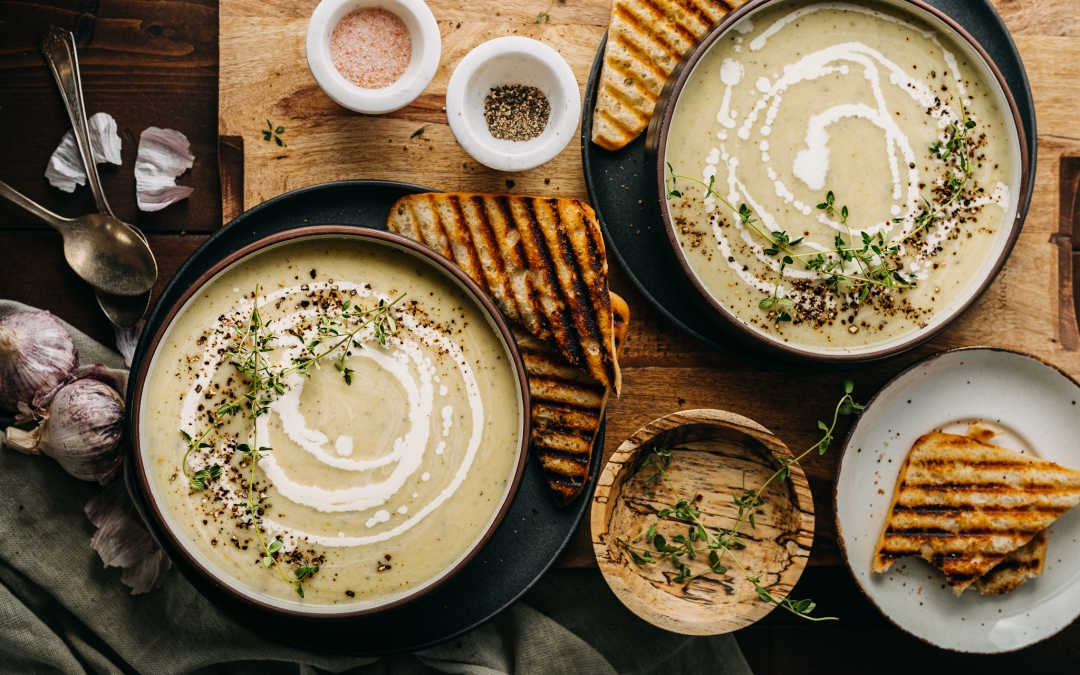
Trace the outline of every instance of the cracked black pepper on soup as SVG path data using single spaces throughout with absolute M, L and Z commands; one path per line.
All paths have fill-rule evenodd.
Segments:
M 550 104 L 542 91 L 535 87 L 516 84 L 494 87 L 485 99 L 485 120 L 492 136 L 497 139 L 515 141 L 527 141 L 540 135 L 547 125 L 551 110 Z

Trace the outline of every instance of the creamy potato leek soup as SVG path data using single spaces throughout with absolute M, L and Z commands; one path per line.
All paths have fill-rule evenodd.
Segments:
M 239 261 L 201 289 L 181 310 L 163 338 L 149 368 L 140 414 L 141 454 L 153 495 L 172 532 L 206 569 L 243 594 L 272 605 L 327 612 L 361 610 L 385 604 L 437 581 L 472 550 L 494 521 L 513 481 L 520 455 L 523 413 L 514 360 L 485 313 L 457 283 L 425 259 L 391 245 L 324 235 L 278 245 Z
M 773 340 L 813 353 L 858 353 L 906 341 L 968 300 L 1006 247 L 1020 187 L 1019 148 L 1014 124 L 997 81 L 973 50 L 904 9 L 902 3 L 789 2 L 772 5 L 746 18 L 718 40 L 690 74 L 673 113 L 666 150 L 669 215 L 684 259 L 707 293 L 741 322 Z

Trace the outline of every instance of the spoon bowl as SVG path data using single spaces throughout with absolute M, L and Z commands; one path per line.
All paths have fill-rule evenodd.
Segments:
M 63 218 L 42 207 L 4 183 L 0 182 L 0 194 L 36 215 L 58 231 L 63 236 L 65 257 L 69 265 L 81 278 L 102 291 L 119 296 L 138 296 L 151 290 L 157 278 L 157 265 L 152 253 L 146 243 L 133 228 L 112 216 L 104 213 L 93 213 L 74 219 Z

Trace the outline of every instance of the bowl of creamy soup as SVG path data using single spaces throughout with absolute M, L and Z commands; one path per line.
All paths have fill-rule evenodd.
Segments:
M 685 56 L 657 106 L 646 143 L 660 208 L 675 254 L 696 292 L 735 341 L 766 357 L 794 363 L 836 365 L 874 361 L 903 352 L 937 335 L 964 312 L 993 281 L 1018 238 L 1029 197 L 1027 144 L 1014 100 L 1000 72 L 973 38 L 941 12 L 916 0 L 866 0 L 831 2 L 762 0 L 749 3 L 716 26 Z
M 136 377 L 131 408 L 134 484 L 165 547 L 223 592 L 266 611 L 316 619 L 357 616 L 397 607 L 437 587 L 464 566 L 491 536 L 513 499 L 524 467 L 529 420 L 528 392 L 523 365 L 505 321 L 482 291 L 455 266 L 424 247 L 391 233 L 343 226 L 313 226 L 269 236 L 227 257 L 195 283 L 156 329 Z

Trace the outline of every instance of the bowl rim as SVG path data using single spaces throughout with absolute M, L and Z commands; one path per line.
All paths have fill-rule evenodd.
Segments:
M 853 423 L 844 438 L 840 451 L 835 478 L 832 487 L 831 504 L 837 544 L 849 574 L 863 596 L 876 609 L 894 626 L 924 643 L 956 653 L 985 654 L 1001 654 L 1019 651 L 1049 639 L 1061 632 L 1064 628 L 1031 642 L 1016 647 L 995 652 L 976 652 L 940 645 L 909 631 L 882 608 L 858 578 L 850 561 L 838 510 L 839 500 L 839 477 L 852 439 L 862 420 L 861 415 Z M 919 359 L 899 372 L 882 385 L 866 403 L 863 410 L 869 409 L 884 392 L 916 370 L 942 358 L 965 353 L 997 353 L 1029 359 L 1053 370 L 1080 389 L 1080 382 L 1059 366 L 1042 357 L 1012 348 L 986 345 L 973 345 L 946 349 Z M 1076 614 L 1070 624 L 1080 617 L 1080 608 Z
M 434 591 L 455 576 L 483 549 L 500 525 L 515 498 L 527 464 L 531 425 L 531 399 L 524 363 L 506 319 L 492 301 L 468 275 L 450 261 L 423 245 L 391 232 L 348 225 L 323 224 L 290 229 L 263 237 L 227 255 L 213 265 L 185 290 L 177 301 L 164 315 L 148 342 L 137 372 L 131 380 L 128 418 L 131 461 L 126 463 L 132 476 L 128 483 L 137 487 L 158 532 L 168 540 L 166 551 L 173 550 L 206 581 L 241 603 L 269 613 L 316 621 L 331 621 L 375 614 L 397 608 Z M 312 238 L 353 238 L 400 249 L 417 256 L 453 278 L 488 315 L 489 322 L 502 340 L 511 359 L 517 380 L 521 415 L 519 453 L 511 481 L 499 510 L 485 531 L 463 558 L 436 580 L 414 592 L 382 605 L 353 611 L 313 613 L 274 605 L 239 591 L 198 561 L 168 525 L 154 496 L 142 459 L 140 433 L 142 399 L 150 367 L 161 341 L 185 305 L 216 276 L 239 261 L 274 246 Z
M 348 109 L 365 114 L 384 114 L 398 110 L 412 103 L 427 89 L 437 72 L 441 57 L 442 44 L 438 24 L 429 6 L 422 0 L 321 0 L 312 13 L 305 32 L 305 57 L 311 74 L 322 91 L 335 102 Z M 356 9 L 382 9 L 398 15 L 390 5 L 402 8 L 416 21 L 420 35 L 411 37 L 415 40 L 418 36 L 422 42 L 423 55 L 414 74 L 406 79 L 404 75 L 397 81 L 383 88 L 362 88 L 350 82 L 339 72 L 329 56 L 329 39 L 324 39 L 330 16 L 341 7 L 355 3 Z
M 565 58 L 554 49 L 540 40 L 520 35 L 510 35 L 487 40 L 470 50 L 456 66 L 447 85 L 446 100 L 446 117 L 458 144 L 475 160 L 495 170 L 512 172 L 529 170 L 550 162 L 564 150 L 574 136 L 581 116 L 581 97 L 577 79 Z M 465 102 L 468 86 L 473 74 L 490 61 L 513 54 L 522 54 L 536 58 L 546 64 L 562 87 L 567 98 L 564 115 L 548 141 L 520 153 L 510 153 L 492 147 L 482 138 L 473 133 L 469 122 L 465 120 Z
M 999 256 L 985 270 L 982 280 L 965 301 L 936 326 L 916 331 L 909 337 L 886 348 L 856 353 L 811 351 L 769 338 L 746 325 L 708 291 L 689 266 L 667 207 L 665 163 L 659 159 L 667 145 L 673 114 L 683 89 L 694 69 L 715 43 L 746 17 L 768 5 L 781 3 L 788 0 L 752 0 L 727 15 L 699 38 L 678 63 L 663 88 L 648 126 L 645 155 L 654 176 L 649 182 L 675 258 L 686 277 L 717 321 L 730 330 L 739 342 L 765 355 L 774 355 L 791 362 L 822 366 L 852 366 L 878 362 L 908 351 L 938 336 L 965 314 L 995 281 L 1010 256 L 1021 233 L 1032 196 L 1029 153 L 1026 134 L 1014 94 L 997 65 L 978 41 L 961 25 L 941 10 L 922 0 L 886 0 L 891 3 L 911 6 L 924 12 L 950 29 L 978 55 L 1002 90 L 1009 111 L 1003 115 L 1013 121 L 1020 158 L 1020 185 L 1017 193 L 1016 212 L 1009 227 L 1009 233 Z
M 621 602 L 637 616 L 660 628 L 690 635 L 714 635 L 732 632 L 753 624 L 768 615 L 777 605 L 770 603 L 760 603 L 762 611 L 751 615 L 744 625 L 730 630 L 702 630 L 700 623 L 691 623 L 656 610 L 631 589 L 606 558 L 609 547 L 610 522 L 626 481 L 640 469 L 637 461 L 644 450 L 651 447 L 657 437 L 683 427 L 712 427 L 742 434 L 757 444 L 756 453 L 770 452 L 774 455 L 793 459 L 796 455 L 781 439 L 764 426 L 740 414 L 716 409 L 688 409 L 671 413 L 650 421 L 624 440 L 605 464 L 592 497 L 590 509 L 590 538 L 595 558 L 605 581 Z M 792 589 L 801 577 L 808 563 L 815 535 L 816 513 L 808 479 L 801 464 L 796 462 L 788 465 L 791 470 L 787 481 L 789 502 L 797 515 L 799 531 L 807 539 L 797 542 L 799 549 L 807 551 L 805 555 L 794 556 L 784 573 L 793 573 Z

